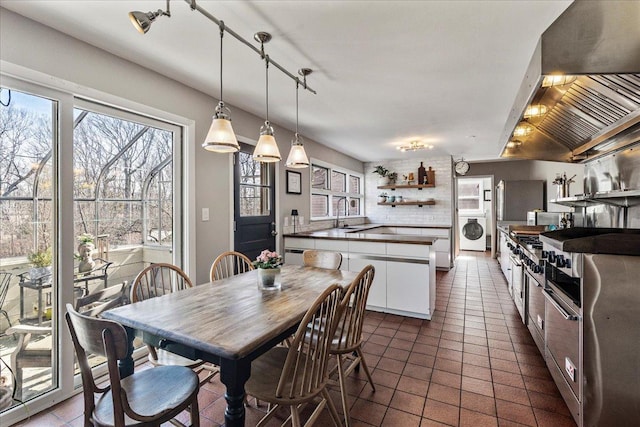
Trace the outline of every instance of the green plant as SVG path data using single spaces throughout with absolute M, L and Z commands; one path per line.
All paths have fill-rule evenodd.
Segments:
M 391 172 L 387 174 L 387 176 L 391 181 L 395 181 L 397 179 L 398 175 L 398 173 L 396 172 Z
M 380 175 L 380 177 L 384 177 L 388 175 L 389 171 L 388 169 L 381 165 L 378 165 L 374 168 L 373 173 L 376 174 Z
M 52 263 L 52 253 L 51 248 L 47 248 L 46 250 L 42 251 L 35 252 L 29 255 L 28 258 L 29 262 L 34 265 L 33 266 L 38 268 L 50 266 Z
M 77 235 L 77 240 L 82 243 L 93 243 L 95 238 L 92 234 L 88 233 L 83 233 L 78 236 Z

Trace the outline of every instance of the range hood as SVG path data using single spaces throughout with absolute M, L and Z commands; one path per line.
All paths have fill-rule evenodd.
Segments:
M 597 1 L 577 0 L 543 33 L 536 48 L 500 139 L 502 151 L 501 157 L 572 162 L 584 162 L 640 142 L 640 1 Z M 547 112 L 536 117 L 524 117 L 528 106 L 539 106 Z M 567 81 L 562 84 L 551 84 L 548 76 L 568 76 Z M 529 129 L 529 135 L 518 135 L 521 126 Z

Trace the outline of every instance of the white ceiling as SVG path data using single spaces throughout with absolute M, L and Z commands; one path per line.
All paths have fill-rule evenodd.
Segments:
M 394 147 L 417 138 L 436 147 L 428 155 L 449 155 L 470 160 L 497 159 L 501 149 L 499 138 L 539 36 L 566 8 L 572 1 L 508 1 L 213 1 L 197 0 L 198 4 L 249 41 L 257 31 L 269 31 L 274 38 L 264 49 L 277 62 L 293 72 L 302 67 L 313 68 L 308 83 L 318 94 L 300 91 L 300 133 L 307 137 L 364 161 L 373 161 L 424 156 L 425 152 L 401 153 Z M 171 1 L 172 18 L 160 17 L 145 36 L 136 33 L 126 14 L 132 10 L 148 11 L 165 8 L 165 0 L 86 0 L 64 1 L 0 0 L 2 6 L 214 96 L 219 96 L 219 30 L 213 23 L 181 1 Z M 264 65 L 259 56 L 227 34 L 225 38 L 224 77 L 225 99 L 227 103 L 263 117 L 265 112 Z M 290 129 L 295 129 L 295 83 L 272 67 L 270 73 L 270 121 Z

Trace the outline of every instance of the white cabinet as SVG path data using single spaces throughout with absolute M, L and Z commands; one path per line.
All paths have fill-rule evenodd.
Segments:
M 367 304 L 367 308 L 377 310 L 384 309 L 387 305 L 387 262 L 385 261 L 367 259 L 357 258 L 349 258 L 349 266 L 351 271 L 361 271 L 366 266 L 370 264 L 374 266 L 375 270 L 374 279 L 368 295 Z
M 392 309 L 410 312 L 425 313 L 429 311 L 429 288 L 427 285 L 429 278 L 429 265 L 400 262 L 388 261 L 386 270 L 387 274 L 387 307 Z

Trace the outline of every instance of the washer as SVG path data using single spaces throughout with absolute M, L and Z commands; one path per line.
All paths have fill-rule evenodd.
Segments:
M 460 234 L 460 250 L 486 251 L 486 218 L 481 216 L 475 216 L 467 217 L 461 216 L 459 218 Z

